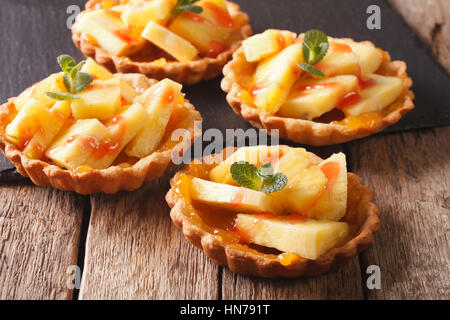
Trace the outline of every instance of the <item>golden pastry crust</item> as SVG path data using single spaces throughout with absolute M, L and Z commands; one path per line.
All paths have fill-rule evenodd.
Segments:
M 379 70 L 375 73 L 382 75 L 399 77 L 403 82 L 403 92 L 392 105 L 386 108 L 389 112 L 378 121 L 369 127 L 350 128 L 343 125 L 331 123 L 321 123 L 308 120 L 289 118 L 273 115 L 268 115 L 242 101 L 240 97 L 241 91 L 247 89 L 241 83 L 249 80 L 249 74 L 245 74 L 256 66 L 246 61 L 243 48 L 241 47 L 234 53 L 233 58 L 223 69 L 224 77 L 221 84 L 222 89 L 227 93 L 227 100 L 234 112 L 242 117 L 255 127 L 262 129 L 267 129 L 269 134 L 271 129 L 278 129 L 280 137 L 294 142 L 318 146 L 342 143 L 365 137 L 378 132 L 393 124 L 397 123 L 401 117 L 414 108 L 413 100 L 414 96 L 413 92 L 409 90 L 413 83 L 411 78 L 406 74 L 406 63 L 402 61 L 391 61 L 390 55 L 386 53 L 386 58 Z
M 129 167 L 112 166 L 106 169 L 99 170 L 95 169 L 80 173 L 75 172 L 41 160 L 31 159 L 25 156 L 22 151 L 6 139 L 5 132 L 6 127 L 12 120 L 16 112 L 13 102 L 15 98 L 11 98 L 8 102 L 0 106 L 0 148 L 8 159 L 14 164 L 20 174 L 31 179 L 34 184 L 41 186 L 50 186 L 61 190 L 72 191 L 82 194 L 102 193 L 113 194 L 123 190 L 130 191 L 138 189 L 145 182 L 158 178 L 164 173 L 171 162 L 173 154 L 180 154 L 190 146 L 199 135 L 198 130 L 194 130 L 194 121 L 203 121 L 200 114 L 189 101 L 185 100 L 184 107 L 189 110 L 187 117 L 188 121 L 192 123 L 187 129 L 190 134 L 190 139 L 186 138 L 168 150 L 157 151 L 141 159 Z M 142 91 L 158 82 L 139 74 L 120 75 L 130 84 Z
M 355 229 L 351 239 L 341 246 L 331 249 L 316 260 L 301 258 L 286 266 L 278 260 L 277 255 L 265 254 L 252 250 L 241 250 L 245 246 L 227 243 L 220 238 L 196 226 L 189 217 L 189 212 L 185 201 L 176 196 L 174 188 L 174 183 L 179 175 L 186 172 L 185 169 L 176 174 L 171 181 L 171 188 L 166 196 L 166 200 L 171 209 L 170 216 L 175 225 L 182 230 L 186 238 L 215 262 L 220 265 L 226 266 L 233 272 L 240 274 L 259 276 L 264 278 L 297 277 L 317 275 L 336 270 L 343 266 L 365 249 L 372 243 L 374 233 L 380 229 L 379 209 L 372 201 L 375 195 L 369 188 L 361 184 L 360 178 L 352 173 L 348 173 L 348 202 L 346 215 L 342 220 L 349 223 Z M 316 164 L 323 160 L 310 153 L 311 157 Z M 220 160 L 223 155 L 219 155 Z
M 252 35 L 252 29 L 249 23 L 249 16 L 245 13 L 241 11 L 239 5 L 231 2 L 227 2 L 228 7 L 230 14 L 233 18 L 243 22 L 243 25 L 239 31 L 241 39 L 235 42 L 231 45 L 230 49 L 221 53 L 215 58 L 204 58 L 184 63 L 173 61 L 168 62 L 165 66 L 154 61 L 148 62 L 143 62 L 133 61 L 127 57 L 121 57 L 110 55 L 100 48 L 92 44 L 79 33 L 74 30 L 75 24 L 72 30 L 72 39 L 75 45 L 81 50 L 85 57 L 91 57 L 98 63 L 107 68 L 112 72 L 125 73 L 140 73 L 152 78 L 160 80 L 167 78 L 186 85 L 191 85 L 205 80 L 209 80 L 215 78 L 221 73 L 224 66 L 232 57 L 232 55 L 240 46 L 242 41 Z M 86 10 L 93 10 L 98 3 L 103 0 L 91 0 L 86 3 Z

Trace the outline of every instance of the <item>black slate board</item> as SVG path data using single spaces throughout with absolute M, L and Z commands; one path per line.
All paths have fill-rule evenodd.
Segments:
M 250 0 L 234 0 L 241 5 L 242 9 L 250 14 L 251 23 L 256 34 L 268 28 L 288 29 L 299 32 L 314 28 L 321 29 L 331 36 L 340 37 L 351 37 L 357 40 L 371 40 L 378 46 L 390 52 L 393 59 L 405 60 L 408 64 L 408 72 L 413 79 L 416 109 L 411 112 L 396 125 L 384 131 L 388 132 L 446 125 L 450 124 L 450 78 L 446 71 L 430 56 L 427 49 L 402 19 L 385 1 L 379 0 Z M 0 68 L 4 76 L 0 84 L 0 102 L 4 102 L 8 97 L 15 96 L 28 87 L 51 73 L 59 71 L 54 58 L 61 53 L 68 53 L 79 59 L 83 57 L 71 42 L 71 32 L 66 28 L 67 8 L 71 5 L 79 5 L 82 9 L 86 0 L 2 0 L 2 9 L 0 13 L 0 41 Z M 220 78 L 183 89 L 188 97 L 202 114 L 205 120 L 203 128 L 217 128 L 223 131 L 227 128 L 241 128 L 246 129 L 251 126 L 233 113 L 226 103 L 225 95 L 220 89 Z M 367 7 L 374 4 L 381 8 L 381 30 L 370 30 L 366 28 Z M 0 159 L 0 181 L 10 181 L 20 177 L 12 171 L 12 165 L 1 154 Z

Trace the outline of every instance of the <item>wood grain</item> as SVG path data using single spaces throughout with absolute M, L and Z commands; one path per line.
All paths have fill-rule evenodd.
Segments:
M 136 192 L 118 194 L 113 196 L 99 195 L 92 196 L 92 212 L 87 239 L 85 265 L 79 299 L 218 299 L 218 268 L 197 249 L 185 240 L 181 232 L 173 225 L 169 216 L 169 208 L 166 203 L 164 197 L 169 188 L 169 177 L 173 176 L 173 170 L 161 178 L 144 186 Z
M 349 147 L 353 169 L 376 192 L 376 201 L 382 213 L 382 229 L 377 235 L 373 246 L 361 254 L 363 269 L 372 264 L 379 265 L 381 269 L 382 290 L 367 290 L 368 299 L 450 299 L 450 278 L 449 274 L 450 256 L 449 242 L 450 238 L 449 216 L 450 212 L 450 127 L 377 136 L 353 143 Z
M 68 277 L 67 268 L 72 265 L 76 265 L 81 223 L 82 219 L 84 197 L 47 188 L 40 188 L 25 183 L 2 185 L 0 189 L 1 200 L 0 208 L 0 299 L 71 299 L 72 292 L 67 285 Z
M 430 47 L 433 54 L 450 74 L 450 1 L 446 0 L 389 0 L 392 6 L 402 15 L 405 20 L 428 46 Z

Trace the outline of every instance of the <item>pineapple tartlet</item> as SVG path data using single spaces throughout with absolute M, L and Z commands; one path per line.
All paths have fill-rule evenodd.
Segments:
M 392 61 L 388 53 L 375 47 L 370 41 L 356 42 L 351 39 L 340 39 L 328 37 L 319 30 L 312 30 L 298 36 L 291 31 L 268 30 L 263 33 L 255 35 L 243 41 L 242 46 L 233 54 L 233 60 L 225 66 L 223 72 L 225 76 L 221 84 L 222 88 L 227 94 L 227 100 L 234 112 L 241 116 L 255 127 L 269 130 L 278 129 L 280 137 L 294 142 L 313 145 L 327 145 L 341 143 L 361 138 L 376 133 L 399 121 L 402 116 L 414 108 L 413 100 L 414 94 L 409 90 L 413 82 L 407 75 L 405 61 Z
M 374 197 L 373 192 L 361 183 L 357 176 L 347 172 L 345 155 L 340 153 L 323 160 L 302 148 L 293 148 L 286 146 L 256 146 L 258 147 L 228 148 L 221 153 L 204 158 L 202 163 L 194 162 L 176 174 L 171 181 L 171 188 L 165 198 L 171 209 L 171 218 L 175 225 L 182 230 L 186 238 L 219 265 L 226 266 L 235 273 L 259 276 L 267 278 L 318 275 L 340 267 L 370 245 L 374 233 L 380 229 L 379 209 L 372 201 Z
M 72 28 L 72 37 L 75 44 L 86 57 L 90 57 L 112 72 L 131 73 L 140 73 L 159 80 L 166 78 L 188 85 L 215 78 L 222 72 L 223 67 L 231 58 L 233 53 L 240 45 L 243 39 L 248 38 L 252 33 L 248 15 L 242 12 L 237 4 L 223 0 L 94 0 L 89 0 L 86 5 L 86 10 L 79 14 Z
M 91 59 L 78 64 L 69 56 L 63 55 L 57 58 L 63 72 L 53 74 L 27 89 L 17 97 L 9 99 L 7 103 L 0 106 L 0 147 L 6 156 L 15 166 L 20 174 L 31 179 L 34 184 L 86 194 L 98 192 L 115 193 L 121 190 L 135 190 L 145 182 L 157 178 L 163 174 L 171 162 L 173 154 L 182 154 L 195 140 L 194 122 L 203 120 L 200 115 L 184 96 L 181 91 L 182 85 L 168 79 L 160 81 L 150 79 L 140 74 L 112 74 Z M 186 129 L 181 141 L 173 141 L 171 135 L 176 129 Z

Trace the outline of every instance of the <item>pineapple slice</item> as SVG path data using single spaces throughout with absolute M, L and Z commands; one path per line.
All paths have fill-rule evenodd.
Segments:
M 109 132 L 105 126 L 97 119 L 87 119 L 85 120 L 79 120 L 66 131 L 56 139 L 46 152 L 46 156 L 60 166 L 72 170 L 85 165 L 95 169 L 101 169 L 105 168 L 105 164 L 103 156 L 97 155 L 96 149 L 98 149 L 109 136 Z
M 360 67 L 360 71 L 361 75 L 368 75 L 373 73 L 377 71 L 380 67 L 383 61 L 383 54 L 370 42 L 355 42 L 348 40 L 335 40 L 338 42 L 344 43 L 350 46 L 354 52 L 358 57 Z
M 50 110 L 44 110 L 40 116 L 45 119 L 45 127 L 40 128 L 36 131 L 24 150 L 25 155 L 29 158 L 34 159 L 38 159 L 42 158 L 44 152 L 50 144 L 60 131 L 63 126 L 68 118 L 71 114 L 70 101 L 57 101 L 54 105 Z
M 285 101 L 294 83 L 298 78 L 301 73 L 301 69 L 297 65 L 303 58 L 301 45 L 297 43 L 286 48 L 274 56 L 267 58 L 259 63 L 254 76 L 254 84 L 250 91 L 254 98 L 254 103 L 257 107 L 266 111 L 270 114 L 275 114 Z
M 153 21 L 161 23 L 165 23 L 168 19 L 175 4 L 175 0 L 154 0 L 150 1 L 146 0 L 131 0 L 125 8 L 121 16 L 122 19 L 127 25 L 137 27 L 144 28 L 149 21 Z
M 109 122 L 108 127 L 106 127 L 97 119 L 93 119 L 79 120 L 66 132 L 61 137 L 56 140 L 46 153 L 47 157 L 54 161 L 59 165 L 71 170 L 76 169 L 82 166 L 87 166 L 96 169 L 104 169 L 110 166 L 124 147 L 142 128 L 147 115 L 144 109 L 137 102 L 124 110 L 117 116 Z
M 14 101 L 15 107 L 18 112 L 27 104 L 30 99 L 34 99 L 40 102 L 43 106 L 50 107 L 56 102 L 50 98 L 45 95 L 46 92 L 67 92 L 64 84 L 63 73 L 57 73 L 51 75 L 45 79 L 35 84 L 30 88 L 21 93 Z
M 113 78 L 113 74 L 111 73 L 105 68 L 96 63 L 92 58 L 88 58 L 85 63 L 82 67 L 80 71 L 85 72 L 90 74 L 96 79 L 103 80 L 107 80 Z
M 147 111 L 149 116 L 144 122 L 145 124 L 143 129 L 129 144 L 124 151 L 128 156 L 140 158 L 144 157 L 155 151 L 159 145 L 164 134 L 166 127 L 173 112 L 177 99 L 181 92 L 182 85 L 168 79 L 164 79 L 150 88 L 135 100 L 141 103 Z
M 296 34 L 292 32 L 288 31 L 283 31 L 270 29 L 260 34 L 255 35 L 243 41 L 242 46 L 243 47 L 246 59 L 249 62 L 257 62 L 271 55 L 280 51 L 286 47 L 294 43 L 296 38 Z
M 403 90 L 403 84 L 401 79 L 396 77 L 390 77 L 373 74 L 367 78 L 373 80 L 373 84 L 359 92 L 360 100 L 350 106 L 346 106 L 343 110 L 346 115 L 351 115 L 356 116 L 364 113 L 382 110 L 390 105 L 399 97 Z
M 46 125 L 50 120 L 48 107 L 40 101 L 31 98 L 20 110 L 16 116 L 6 128 L 6 138 L 20 148 L 25 147 L 29 142 L 37 131 L 44 131 Z
M 114 83 L 116 81 L 120 87 L 121 95 L 121 104 L 124 105 L 129 105 L 133 103 L 135 98 L 140 94 L 139 91 L 122 78 L 120 74 L 117 74 L 113 76 L 116 80 L 110 82 Z
M 190 12 L 185 12 L 174 19 L 168 29 L 188 41 L 198 49 L 201 55 L 209 57 L 215 57 L 222 52 L 229 48 L 228 42 L 233 30 L 233 22 L 226 8 L 222 7 L 218 1 L 201 1 L 195 4 L 203 7 L 202 13 L 198 14 Z
M 176 59 L 181 62 L 186 62 L 194 60 L 198 54 L 198 50 L 188 41 L 162 26 L 157 23 L 151 20 L 147 25 L 143 32 L 141 36 L 151 42 L 165 51 L 171 55 Z
M 325 113 L 337 107 L 340 102 L 347 93 L 355 91 L 358 85 L 358 78 L 353 75 L 342 75 L 325 79 L 310 79 L 302 80 L 296 83 L 290 93 L 286 101 L 279 110 L 279 114 L 284 117 L 297 118 L 309 120 L 319 117 Z
M 347 180 L 346 157 L 343 153 L 334 154 L 334 155 L 320 163 L 319 167 L 327 178 L 327 190 L 307 214 L 308 217 L 321 220 L 325 220 L 338 221 L 344 217 L 347 209 Z
M 304 170 L 311 165 L 310 159 L 305 149 L 301 148 L 295 148 L 297 149 L 292 149 L 282 156 L 280 160 L 275 163 L 274 170 L 276 172 L 281 172 L 285 174 L 288 179 L 288 182 L 294 178 L 298 174 Z
M 264 193 L 240 187 L 217 183 L 197 178 L 193 178 L 191 182 L 190 191 L 190 195 L 192 199 L 200 202 L 238 212 L 255 213 L 264 212 L 268 212 L 276 214 L 282 214 L 283 211 L 280 205 L 270 196 Z
M 113 78 L 105 81 L 99 80 L 95 80 L 84 90 L 78 94 L 81 98 L 73 101 L 71 105 L 72 111 L 75 119 L 79 119 L 96 118 L 100 120 L 111 119 L 116 114 L 117 110 L 121 104 L 121 89 L 119 79 Z
M 349 233 L 348 224 L 343 222 L 319 221 L 309 219 L 305 221 L 299 220 L 289 219 L 289 217 L 259 218 L 251 215 L 239 214 L 236 221 L 236 225 L 240 233 L 243 237 L 251 242 L 262 246 L 274 248 L 284 252 L 294 253 L 305 258 L 314 260 L 331 249 L 344 241 Z
M 282 203 L 286 212 L 293 214 L 300 214 L 307 215 L 308 211 L 313 207 L 323 194 L 325 192 L 327 184 L 327 179 L 321 170 L 316 166 L 307 166 L 306 168 L 290 179 L 288 177 L 288 182 L 285 188 L 272 194 L 272 196 L 278 199 L 280 203 Z
M 323 72 L 327 77 L 332 76 L 344 74 L 358 74 L 360 70 L 359 59 L 357 55 L 353 52 L 352 47 L 348 44 L 332 38 L 329 38 L 330 47 L 325 57 L 317 64 L 315 66 Z
M 133 29 L 133 27 L 129 27 L 120 19 L 120 13 L 107 9 L 95 10 L 86 12 L 78 19 L 75 29 L 86 34 L 97 43 L 98 43 L 100 47 L 108 53 L 115 56 L 130 56 L 140 50 L 145 43 L 144 39 L 140 38 L 140 33 L 143 29 Z
M 218 165 L 210 171 L 209 176 L 211 180 L 218 183 L 222 183 L 227 184 L 236 185 L 236 184 L 232 177 L 230 172 L 230 168 L 232 164 L 238 161 L 246 161 L 258 167 L 262 164 L 266 162 L 270 162 L 274 163 L 281 157 L 283 152 L 283 148 L 279 146 L 252 146 L 250 147 L 243 147 L 239 149 Z

